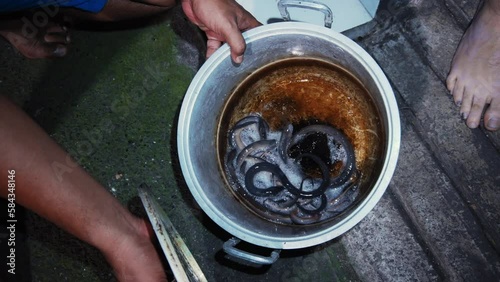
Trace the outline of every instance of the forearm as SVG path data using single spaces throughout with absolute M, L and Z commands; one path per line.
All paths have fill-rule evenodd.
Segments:
M 134 230 L 130 223 L 130 213 L 109 193 L 80 167 L 70 161 L 68 154 L 63 150 L 36 124 L 23 112 L 0 94 L 0 196 L 7 197 L 7 171 L 14 169 L 16 173 L 16 187 L 15 194 L 17 203 L 33 211 L 79 238 L 106 252 L 106 247 L 110 247 L 125 234 L 130 234 Z M 63 175 L 57 174 L 54 169 L 58 164 L 72 169 Z

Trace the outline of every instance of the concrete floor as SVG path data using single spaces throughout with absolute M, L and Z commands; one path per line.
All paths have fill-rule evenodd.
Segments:
M 167 22 L 141 29 L 110 32 L 74 32 L 71 54 L 63 60 L 27 60 L 20 57 L 5 42 L 0 45 L 0 91 L 14 99 L 58 142 L 119 200 L 137 214 L 143 214 L 136 190 L 143 181 L 149 184 L 210 281 L 500 281 L 499 241 L 500 237 L 500 134 L 466 127 L 446 91 L 444 81 L 455 49 L 478 4 L 476 0 L 415 1 L 387 0 L 382 2 L 374 21 L 346 33 L 368 51 L 383 68 L 394 88 L 402 120 L 402 140 L 400 157 L 394 177 L 385 195 L 372 212 L 358 225 L 339 238 L 313 248 L 281 252 L 281 258 L 271 267 L 257 268 L 240 265 L 227 260 L 221 250 L 222 243 L 231 236 L 214 224 L 197 206 L 183 180 L 176 157 L 176 134 L 177 114 L 187 87 L 203 59 L 203 42 L 198 33 L 176 12 Z M 114 281 L 111 269 L 97 251 L 27 210 L 24 217 L 26 230 L 19 231 L 26 241 L 24 270 L 14 281 Z M 147 99 L 138 99 L 136 92 L 148 88 Z M 0 280 L 6 277 L 2 271 Z

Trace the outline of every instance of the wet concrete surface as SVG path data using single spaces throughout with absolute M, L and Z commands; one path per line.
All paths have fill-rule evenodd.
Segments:
M 25 60 L 4 42 L 0 46 L 0 93 L 7 95 L 20 105 L 93 176 L 135 214 L 145 216 L 135 190 L 143 181 L 149 185 L 199 263 L 209 281 L 498 281 L 500 272 L 499 243 L 500 135 L 480 129 L 471 130 L 461 121 L 444 84 L 451 59 L 460 37 L 474 13 L 478 1 L 409 1 L 387 0 L 382 2 L 374 21 L 346 33 L 370 53 L 384 70 L 393 86 L 402 117 L 402 139 L 400 156 L 395 174 L 384 197 L 362 222 L 341 237 L 315 247 L 281 253 L 281 258 L 271 267 L 246 266 L 227 259 L 221 246 L 231 236 L 207 217 L 193 199 L 183 179 L 176 153 L 176 131 L 179 109 L 187 87 L 203 60 L 203 38 L 178 12 L 171 14 L 168 20 L 148 27 L 112 32 L 73 31 L 74 41 L 68 57 L 60 60 Z M 112 271 L 99 252 L 27 210 L 24 217 L 26 240 L 23 263 L 24 275 L 10 281 L 114 281 Z M 0 279 L 9 278 L 2 269 Z

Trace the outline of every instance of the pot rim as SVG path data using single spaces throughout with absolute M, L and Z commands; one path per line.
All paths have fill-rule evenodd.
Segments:
M 214 69 L 224 60 L 231 56 L 228 44 L 224 44 L 207 60 L 194 77 L 187 91 L 182 104 L 179 119 L 177 140 L 179 159 L 186 182 L 194 198 L 206 214 L 217 224 L 234 236 L 240 239 L 260 246 L 278 249 L 297 249 L 316 245 L 330 240 L 341 235 L 356 225 L 375 207 L 387 188 L 395 170 L 400 148 L 400 140 L 401 134 L 399 112 L 391 85 L 380 67 L 368 53 L 353 41 L 347 37 L 333 30 L 307 23 L 293 22 L 285 22 L 260 26 L 242 33 L 247 44 L 265 37 L 287 34 L 292 34 L 312 36 L 329 41 L 346 51 L 356 59 L 368 72 L 380 91 L 385 108 L 380 109 L 387 118 L 386 131 L 387 144 L 385 158 L 378 178 L 373 187 L 364 200 L 344 218 L 334 225 L 312 234 L 273 238 L 242 227 L 220 211 L 212 202 L 206 200 L 202 193 L 203 189 L 197 179 L 193 169 L 189 164 L 191 157 L 188 139 L 192 112 L 197 99 L 197 94 Z

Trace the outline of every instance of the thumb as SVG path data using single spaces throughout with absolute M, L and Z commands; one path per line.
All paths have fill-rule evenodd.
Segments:
M 243 55 L 246 49 L 246 43 L 242 34 L 245 31 L 255 27 L 261 25 L 254 17 L 245 11 L 247 15 L 246 17 L 242 17 L 238 20 L 236 25 L 231 25 L 222 30 L 224 36 L 231 49 L 231 57 L 235 63 L 241 63 L 243 60 Z

